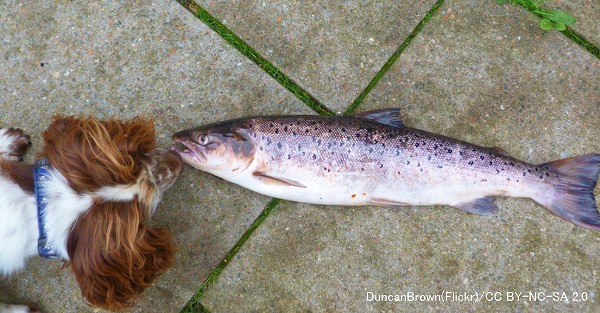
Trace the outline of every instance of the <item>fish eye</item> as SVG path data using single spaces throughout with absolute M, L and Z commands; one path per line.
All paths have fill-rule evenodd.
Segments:
M 209 139 L 208 135 L 204 134 L 200 134 L 202 135 L 199 135 L 197 140 L 201 145 L 205 145 L 209 143 Z

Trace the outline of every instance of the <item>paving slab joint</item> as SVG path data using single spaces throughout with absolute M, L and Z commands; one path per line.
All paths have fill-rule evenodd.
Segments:
M 201 301 L 206 291 L 218 278 L 236 254 L 253 233 L 280 203 L 280 199 L 273 198 L 266 206 L 262 212 L 227 255 L 217 266 L 200 286 L 190 300 L 182 310 L 181 313 L 204 312 L 208 312 L 208 310 L 202 306 Z
M 557 30 L 580 46 L 593 55 L 600 60 L 600 48 L 599 48 L 590 42 L 582 35 L 573 30 L 564 24 L 564 30 Z M 498 1 L 499 3 L 503 3 L 508 2 L 516 4 L 524 8 L 531 13 L 535 15 L 541 19 L 547 19 L 547 15 L 544 15 L 544 13 L 549 11 L 541 8 L 537 3 L 532 1 L 518 0 L 507 0 L 505 1 Z M 564 13 L 564 12 L 558 11 Z
M 285 74 L 281 71 L 223 24 L 202 7 L 191 0 L 178 0 L 176 1 L 193 14 L 210 28 L 217 33 L 228 43 L 244 55 L 297 97 L 301 101 L 307 105 L 316 112 L 321 115 L 334 115 L 333 111 L 329 109 Z
M 376 74 L 366 87 L 353 102 L 344 113 L 346 115 L 352 114 L 362 102 L 377 83 L 385 74 L 417 35 L 444 3 L 444 0 L 438 0 L 424 16 L 422 20 L 417 25 L 398 48 L 381 68 Z

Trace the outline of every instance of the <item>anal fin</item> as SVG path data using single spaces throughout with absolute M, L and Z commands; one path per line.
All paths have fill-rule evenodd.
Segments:
M 267 184 L 277 185 L 284 186 L 292 186 L 302 188 L 306 188 L 306 186 L 296 181 L 284 178 L 279 177 L 275 177 L 264 172 L 260 171 L 255 171 L 252 175 L 258 178 Z
M 471 213 L 489 216 L 493 216 L 497 215 L 497 207 L 494 201 L 494 197 L 490 196 L 488 196 L 481 198 L 470 201 L 454 205 L 452 205 L 464 211 Z

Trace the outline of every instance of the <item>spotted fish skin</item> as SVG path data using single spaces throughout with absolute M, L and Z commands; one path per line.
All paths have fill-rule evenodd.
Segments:
M 514 158 L 498 148 L 485 148 L 451 138 L 404 126 L 398 117 L 399 109 L 384 109 L 348 116 L 271 116 L 249 117 L 210 124 L 175 133 L 173 140 L 181 144 L 174 146 L 186 162 L 197 168 L 262 194 L 288 200 L 327 205 L 367 205 L 390 206 L 415 205 L 450 205 L 476 214 L 495 215 L 497 210 L 493 200 L 494 196 L 525 197 L 533 199 L 555 214 L 571 222 L 584 227 L 600 229 L 600 219 L 593 193 L 600 171 L 600 153 L 538 165 L 530 164 Z

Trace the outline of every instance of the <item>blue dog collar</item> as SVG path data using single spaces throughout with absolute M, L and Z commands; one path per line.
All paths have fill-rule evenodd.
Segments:
M 47 241 L 47 235 L 45 227 L 45 222 L 46 208 L 50 198 L 45 194 L 44 185 L 49 178 L 49 173 L 50 163 L 46 158 L 36 161 L 34 168 L 34 188 L 37 206 L 38 228 L 39 232 L 38 245 L 38 253 L 41 257 L 49 259 L 59 258 L 59 254 L 54 249 Z

